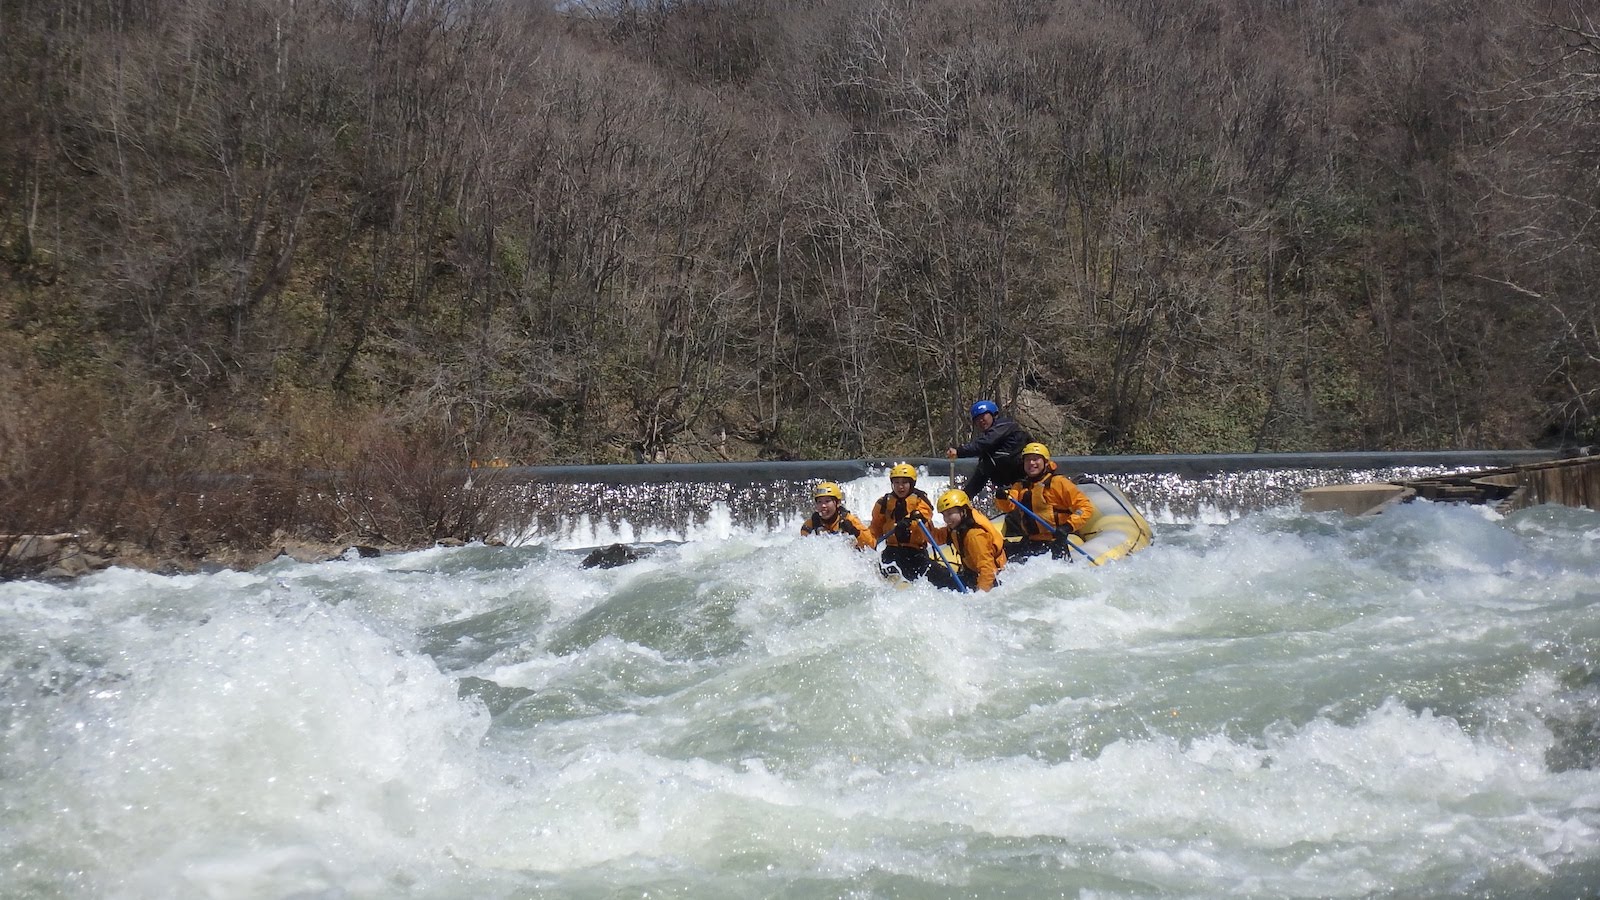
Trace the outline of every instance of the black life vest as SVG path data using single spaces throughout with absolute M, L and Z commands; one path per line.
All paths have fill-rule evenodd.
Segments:
M 829 534 L 841 532 L 853 537 L 858 537 L 862 531 L 853 524 L 849 511 L 842 504 L 832 520 L 823 520 L 818 513 L 813 512 L 808 525 L 807 534 L 825 533 Z M 839 523 L 837 529 L 831 527 L 835 522 Z
M 906 499 L 891 493 L 883 496 L 877 503 L 878 510 L 897 523 L 893 534 L 897 545 L 907 545 L 911 539 L 911 524 L 907 519 L 909 511 Z M 933 504 L 926 493 L 917 488 L 912 487 L 910 494 L 920 497 L 929 508 L 933 509 Z M 893 500 L 892 510 L 890 504 Z

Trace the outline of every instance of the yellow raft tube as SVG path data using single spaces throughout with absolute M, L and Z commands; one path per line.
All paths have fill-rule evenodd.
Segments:
M 1118 559 L 1150 546 L 1153 540 L 1153 533 L 1149 523 L 1120 489 L 1086 479 L 1075 483 L 1094 504 L 1095 513 L 1078 533 L 1067 538 L 1074 548 L 1073 558 L 1098 566 L 1112 560 Z

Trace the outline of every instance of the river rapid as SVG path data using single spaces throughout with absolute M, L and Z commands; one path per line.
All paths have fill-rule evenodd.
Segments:
M 882 582 L 870 555 L 796 533 L 803 506 L 754 528 L 717 505 L 690 530 L 660 534 L 623 522 L 528 530 L 506 547 L 478 546 L 176 577 L 114 569 L 68 584 L 0 584 L 0 897 L 195 898 L 712 898 L 1581 897 L 1600 885 L 1600 513 L 1544 506 L 1502 517 L 1484 508 L 1414 503 L 1370 519 L 1302 512 L 1289 503 L 1224 514 L 1173 510 L 1129 487 L 1158 523 L 1153 548 L 1102 568 L 1045 559 L 1007 568 L 997 590 L 973 597 Z M 582 569 L 580 548 L 618 538 L 658 541 L 653 555 L 617 569 Z M 869 478 L 846 485 L 850 505 L 863 510 L 887 485 Z

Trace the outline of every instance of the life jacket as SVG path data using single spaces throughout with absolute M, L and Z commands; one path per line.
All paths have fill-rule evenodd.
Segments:
M 863 531 L 854 524 L 853 518 L 848 510 L 842 504 L 832 520 L 824 520 L 814 511 L 807 525 L 803 528 L 803 532 L 808 535 L 819 533 L 844 533 L 856 539 Z
M 1006 566 L 1007 560 L 1004 548 L 1004 537 L 991 520 L 978 521 L 978 512 L 974 510 L 959 524 L 948 529 L 947 539 L 960 556 L 959 566 L 962 580 L 970 588 L 987 589 L 982 583 L 982 576 L 979 566 L 967 551 L 967 536 L 975 528 L 988 534 L 990 548 L 996 551 L 992 559 L 996 585 L 998 572 Z
M 1026 507 L 1033 515 L 1021 514 L 1009 517 L 1020 532 L 1015 539 L 1029 542 L 1049 542 L 1061 536 L 1063 531 L 1075 532 L 1087 525 L 1097 513 L 1093 501 L 1068 477 L 1061 474 L 1052 461 L 1035 479 L 1025 479 L 1012 486 L 1014 491 L 1006 496 L 1015 504 Z M 1039 519 L 1051 527 L 1046 527 Z M 1050 535 L 1053 527 L 1055 535 Z
M 893 533 L 894 543 L 904 547 L 912 542 L 912 523 L 906 520 L 909 513 L 907 498 L 900 498 L 891 492 L 880 498 L 876 504 L 878 513 L 886 516 L 897 524 Z M 909 493 L 920 498 L 930 510 L 934 508 L 934 504 L 926 493 L 913 486 Z
M 1020 498 L 1014 498 L 1014 502 L 1025 506 L 1029 509 L 1049 521 L 1052 526 L 1060 527 L 1073 511 L 1070 507 L 1050 506 L 1043 512 L 1034 505 L 1035 496 L 1042 499 L 1046 496 L 1054 479 L 1064 477 L 1059 475 L 1053 464 L 1035 480 L 1025 478 L 1012 486 L 1024 489 Z M 1050 541 L 1054 538 L 1034 517 L 1023 514 L 1021 524 L 1026 540 L 1037 541 Z

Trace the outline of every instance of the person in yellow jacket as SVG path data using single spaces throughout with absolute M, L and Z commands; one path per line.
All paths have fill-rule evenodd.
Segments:
M 870 529 L 843 505 L 843 495 L 840 486 L 833 482 L 821 482 L 814 491 L 814 512 L 801 527 L 801 535 L 830 534 L 843 534 L 853 538 L 855 545 L 858 549 L 871 549 L 876 546 Z
M 996 509 L 1009 514 L 1019 502 L 1037 516 L 1021 515 L 1022 540 L 1007 544 L 1010 558 L 1023 559 L 1049 552 L 1057 559 L 1069 553 L 1067 535 L 1078 532 L 1096 514 L 1093 502 L 1067 477 L 1060 474 L 1045 445 L 1034 441 L 1023 448 L 1021 455 L 1024 477 L 996 499 Z M 1054 529 L 1054 534 L 1041 523 L 1040 519 Z
M 941 495 L 936 506 L 946 524 L 933 530 L 936 542 L 950 545 L 960 559 L 960 578 L 968 590 L 987 591 L 998 585 L 998 573 L 1007 562 L 1004 537 L 998 527 L 980 512 L 972 508 L 970 499 L 964 491 L 952 489 Z M 937 586 L 955 589 L 945 566 L 937 562 L 929 569 L 929 580 Z
M 890 469 L 891 491 L 880 498 L 873 506 L 870 524 L 873 543 L 886 542 L 880 557 L 881 567 L 886 574 L 893 570 L 909 581 L 918 579 L 925 574 L 931 562 L 927 552 L 927 538 L 923 527 L 918 523 L 931 520 L 934 513 L 933 503 L 926 494 L 915 487 L 917 472 L 912 465 L 901 462 Z

